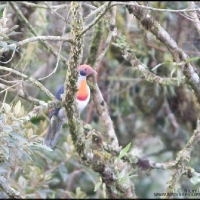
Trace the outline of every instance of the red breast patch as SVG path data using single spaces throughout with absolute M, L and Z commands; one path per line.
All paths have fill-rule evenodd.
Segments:
M 77 94 L 77 99 L 81 101 L 83 101 L 87 99 L 88 97 L 88 93 L 86 80 L 82 80 L 80 83 L 80 84 Z

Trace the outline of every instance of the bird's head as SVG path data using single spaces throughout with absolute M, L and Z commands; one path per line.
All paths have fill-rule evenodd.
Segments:
M 88 65 L 83 64 L 85 65 L 80 65 L 78 68 L 78 70 L 81 76 L 87 76 L 91 74 L 95 74 L 96 76 L 97 72 L 96 71 L 92 69 L 93 68 Z

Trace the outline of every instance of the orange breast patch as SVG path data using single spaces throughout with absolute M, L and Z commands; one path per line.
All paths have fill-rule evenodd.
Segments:
M 82 80 L 80 83 L 80 84 L 77 94 L 77 99 L 81 101 L 83 101 L 87 99 L 88 95 L 87 85 L 86 80 Z

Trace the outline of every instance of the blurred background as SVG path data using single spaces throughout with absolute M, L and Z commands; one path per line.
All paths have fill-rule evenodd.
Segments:
M 125 147 L 130 141 L 133 147 L 141 150 L 143 157 L 153 161 L 161 163 L 175 159 L 179 151 L 183 148 L 195 129 L 200 110 L 193 91 L 188 85 L 184 84 L 177 86 L 163 86 L 147 81 L 141 73 L 133 69 L 130 63 L 124 59 L 119 49 L 112 44 L 112 40 L 104 57 L 98 66 L 92 66 L 98 68 L 98 85 L 108 106 L 120 146 Z M 18 163 L 5 162 L 0 165 L 0 172 L 21 195 L 26 198 L 103 198 L 102 188 L 94 192 L 94 186 L 99 180 L 99 176 L 89 168 L 81 162 L 74 149 L 67 125 L 65 125 L 55 150 L 51 152 L 44 149 L 32 149 L 32 161 L 27 159 Z M 151 34 L 142 28 L 135 17 L 129 14 L 124 5 L 118 5 L 116 9 L 116 26 L 118 33 L 124 35 L 128 43 L 138 59 L 154 73 L 161 77 L 182 77 L 183 70 L 174 65 L 171 55 L 166 47 Z M 187 13 L 148 11 L 169 34 L 190 58 L 194 58 L 191 63 L 199 73 L 200 62 L 198 58 L 200 54 L 200 37 Z M 55 69 L 57 58 L 48 51 L 38 42 L 33 42 L 22 46 L 9 63 L 1 63 L 2 66 L 13 68 L 37 79 L 45 77 Z M 29 22 L 37 30 L 37 35 L 50 36 L 62 36 L 65 22 L 60 16 L 67 18 L 70 7 L 70 2 L 60 1 L 49 1 L 48 6 L 69 5 L 64 8 L 57 9 L 55 14 L 52 10 L 38 7 L 32 7 L 22 2 L 16 3 Z M 133 171 L 137 176 L 131 179 L 135 185 L 136 195 L 140 198 L 155 198 L 154 192 L 164 192 L 171 174 L 170 171 L 154 169 L 148 174 L 138 169 Z M 42 143 L 49 120 L 45 113 L 26 124 L 28 141 L 38 141 Z M 14 41 L 20 41 L 33 36 L 27 27 L 8 4 L 7 9 L 8 27 L 19 25 L 17 32 L 9 37 Z M 56 73 L 45 79 L 40 81 L 48 90 L 55 94 L 60 85 L 64 84 L 67 66 L 60 60 Z M 82 120 L 88 123 L 101 132 L 101 128 L 96 111 L 91 101 L 81 116 Z M 151 7 L 174 10 L 188 8 L 188 2 L 177 1 L 169 2 L 165 1 L 159 2 L 154 1 L 146 4 Z M 19 116 L 25 115 L 33 108 L 34 104 L 11 93 L 7 93 L 6 104 L 15 105 L 20 98 L 22 106 Z M 28 95 L 46 102 L 50 100 L 46 94 L 28 82 L 23 82 L 22 86 Z M 103 18 L 104 31 L 98 54 L 102 52 L 109 34 L 108 22 L 113 14 L 111 9 Z M 200 146 L 196 145 L 191 155 L 190 166 L 200 173 Z M 93 28 L 86 32 L 84 40 L 84 50 L 81 65 L 86 61 L 93 30 Z M 178 188 L 189 189 L 197 189 L 199 185 L 193 185 L 187 176 L 181 178 Z M 90 14 L 99 3 L 86 1 L 83 5 L 83 16 Z M 0 83 L 12 86 L 13 82 L 4 82 L 22 80 L 15 75 L 11 74 L 0 79 Z M 70 49 L 69 43 L 63 42 L 61 54 L 68 60 Z M 6 52 L 1 56 L 0 61 L 5 62 L 11 58 L 13 51 L 11 50 Z M 54 51 L 58 52 L 62 41 L 48 41 L 53 47 Z M 70 38 L 70 25 L 67 23 L 64 36 Z M 0 2 L 0 16 L 2 17 L 6 2 Z M 41 1 L 35 1 L 35 5 L 47 5 Z M 6 93 L 0 93 L 0 101 L 2 102 Z M 0 193 L 1 198 L 7 197 L 3 190 Z M 93 20 L 95 16 L 87 21 L 86 25 Z M 5 72 L 0 71 L 0 75 L 5 75 Z M 198 1 L 195 6 L 200 6 Z M 70 14 L 68 20 L 71 20 Z

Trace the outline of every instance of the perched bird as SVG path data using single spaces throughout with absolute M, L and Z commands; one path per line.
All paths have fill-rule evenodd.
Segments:
M 66 121 L 66 117 L 64 107 L 61 108 L 51 109 L 50 108 L 49 113 L 50 123 L 47 132 L 46 136 L 43 143 L 52 148 L 56 145 L 58 139 L 63 125 Z M 98 73 L 94 70 L 88 65 L 85 65 L 85 64 L 78 67 L 79 75 L 77 83 L 78 90 L 76 100 L 78 105 L 78 109 L 80 113 L 81 113 L 88 103 L 90 99 L 90 89 L 88 85 L 87 86 L 86 77 L 90 74 L 96 74 Z M 64 85 L 62 85 L 59 89 L 56 94 L 56 98 L 61 101 L 62 100 L 62 96 L 64 92 Z

